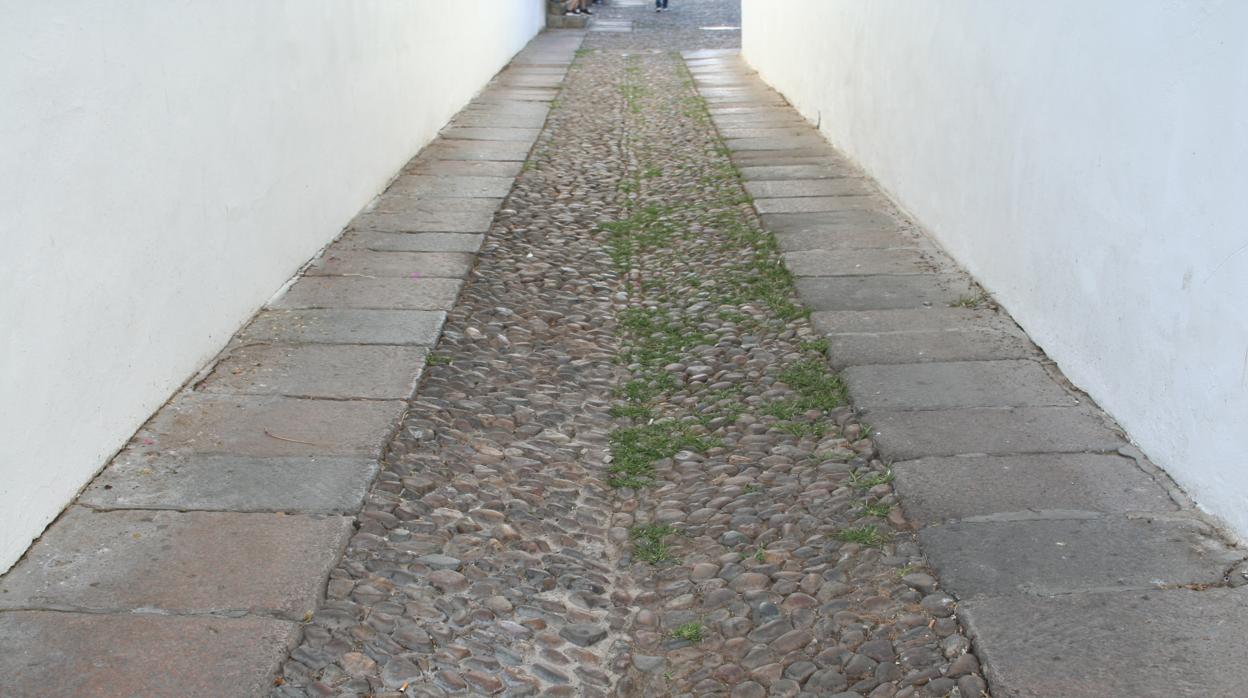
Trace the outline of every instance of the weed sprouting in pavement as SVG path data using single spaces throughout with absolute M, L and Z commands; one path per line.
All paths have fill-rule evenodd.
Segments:
M 705 629 L 703 624 L 698 621 L 691 621 L 675 627 L 670 635 L 674 638 L 692 643 L 698 643 L 702 642 L 705 636 Z
M 666 537 L 676 532 L 674 528 L 666 525 L 651 524 L 635 526 L 629 532 L 634 545 L 634 557 L 644 562 L 655 565 L 672 560 L 670 549 L 664 541 Z
M 616 390 L 611 415 L 628 422 L 611 431 L 608 482 L 615 487 L 642 488 L 660 480 L 655 464 L 685 451 L 705 455 L 724 445 L 715 432 L 747 415 L 774 417 L 776 429 L 799 439 L 823 439 L 836 428 L 826 415 L 846 402 L 845 386 L 819 354 L 826 352 L 827 342 L 807 335 L 792 344 L 801 351 L 784 357 L 773 377 L 788 393 L 779 399 L 761 400 L 744 390 L 741 379 L 721 370 L 699 376 L 694 375 L 707 348 L 719 346 L 725 333 L 777 334 L 788 324 L 809 315 L 797 300 L 792 277 L 783 264 L 775 238 L 759 225 L 743 187 L 740 170 L 724 157 L 698 162 L 671 161 L 665 154 L 625 138 L 631 153 L 629 172 L 616 186 L 623 214 L 599 224 L 608 256 L 626 283 L 628 304 L 617 313 L 617 332 L 622 342 L 616 359 L 632 376 Z M 642 118 L 652 96 L 641 83 L 644 76 L 636 56 L 628 56 L 618 88 L 626 120 Z M 697 196 L 663 196 L 663 182 L 669 177 L 695 178 L 702 186 Z M 701 97 L 689 95 L 681 99 L 684 116 L 710 127 L 708 107 Z M 726 154 L 723 142 L 708 128 L 707 152 Z M 676 70 L 689 79 L 684 63 L 677 63 Z
M 876 525 L 865 525 L 838 530 L 835 536 L 839 541 L 850 543 L 855 543 L 867 547 L 880 547 L 891 540 L 891 534 L 881 531 Z

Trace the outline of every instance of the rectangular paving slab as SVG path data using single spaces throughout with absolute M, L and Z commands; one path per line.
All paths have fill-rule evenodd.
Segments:
M 944 589 L 963 599 L 979 596 L 1046 595 L 1192 584 L 1220 584 L 1227 569 L 1243 555 L 1223 545 L 1201 521 L 1181 518 L 1149 520 L 1119 516 L 1097 516 L 1093 518 L 1042 519 L 951 524 L 924 528 L 919 535 L 920 544 L 938 571 Z
M 806 122 L 798 116 L 792 114 L 782 115 L 756 114 L 712 114 L 712 120 L 717 129 L 748 128 L 795 128 L 806 127 Z M 835 153 L 825 153 L 826 162 L 817 164 L 834 164 Z M 750 151 L 739 151 L 733 154 L 733 159 L 746 154 Z
M 501 177 L 458 175 L 420 175 L 402 175 L 396 179 L 386 191 L 390 194 L 406 196 L 437 197 L 472 197 L 503 198 L 511 191 L 512 177 Z
M 745 126 L 719 129 L 720 136 L 726 139 L 780 137 L 790 137 L 807 136 L 812 132 L 809 126 L 803 124 L 801 125 L 766 126 Z
M 974 287 L 961 275 L 899 275 L 849 276 L 795 279 L 795 285 L 804 303 L 814 311 L 841 310 L 872 310 L 922 307 L 928 305 L 948 305 L 976 293 Z
M 548 72 L 513 70 L 507 70 L 500 74 L 493 84 L 505 87 L 518 88 L 560 88 L 566 71 L 555 70 Z
M 401 211 L 366 211 L 357 215 L 350 223 L 351 229 L 393 232 L 436 232 L 481 233 L 488 232 L 494 218 L 494 210 L 484 211 L 432 211 L 412 209 Z
M 441 135 L 447 139 L 466 140 L 512 141 L 532 144 L 537 138 L 540 133 L 541 128 L 501 127 L 481 127 L 455 126 L 442 130 Z
M 708 89 L 728 87 L 747 88 L 758 88 L 765 85 L 756 76 L 744 75 L 732 70 L 709 70 L 704 67 L 696 71 L 690 71 L 694 78 L 695 85 L 701 92 L 704 88 Z
M 780 150 L 734 151 L 731 155 L 731 159 L 738 167 L 759 166 L 820 165 L 826 165 L 840 163 L 844 159 L 835 151 L 829 147 L 824 149 L 798 148 Z
M 395 213 L 443 215 L 460 213 L 493 214 L 502 203 L 502 197 L 466 197 L 456 196 L 410 195 L 388 191 L 371 203 L 368 210 L 374 213 Z
M 550 99 L 544 98 L 532 99 L 528 97 L 546 97 L 542 94 L 529 94 L 525 91 L 508 92 L 492 89 L 478 95 L 470 104 L 466 106 L 463 112 L 489 112 L 530 115 L 539 114 L 544 114 L 548 112 Z M 537 92 L 549 93 L 545 89 Z
M 494 84 L 509 87 L 538 88 L 560 88 L 567 71 L 556 69 L 546 70 L 532 70 L 516 69 L 504 70 L 497 78 Z
M 81 504 L 98 508 L 119 509 L 123 508 L 260 512 L 338 513 L 354 515 L 362 505 L 363 498 L 378 469 L 377 460 L 365 457 L 279 457 L 263 458 L 209 455 L 153 455 L 145 458 L 123 453 L 96 477 L 79 498 Z
M 938 362 L 850 367 L 841 372 L 856 406 L 867 409 L 918 410 L 981 407 L 1042 406 L 1075 406 L 1080 402 L 1057 383 L 1038 362 L 1025 360 L 995 360 L 989 361 Z
M 836 367 L 881 364 L 900 364 L 939 361 L 1041 358 L 1041 353 L 1009 317 L 993 310 L 935 305 L 929 307 L 854 311 L 822 311 L 811 314 L 812 325 L 828 337 L 830 344 L 829 356 Z
M 791 179 L 746 181 L 743 186 L 751 196 L 758 198 L 809 197 L 861 195 L 875 194 L 875 190 L 865 180 L 858 178 L 826 178 L 822 179 Z
M 428 345 L 436 343 L 446 316 L 444 311 L 326 308 L 328 309 L 264 310 L 236 337 L 239 342 L 264 342 L 354 344 Z
M 822 152 L 834 152 L 817 130 L 803 136 L 775 136 L 762 139 L 724 139 L 724 145 L 734 152 L 762 150 L 796 150 L 809 151 L 809 155 L 816 155 Z
M 269 307 L 280 309 L 311 308 L 361 308 L 427 310 L 448 310 L 452 308 L 463 282 L 461 278 L 411 277 L 385 277 L 381 278 L 305 276 L 301 278 L 282 296 L 271 303 Z
M 1107 425 L 1100 415 L 1085 407 L 1017 407 L 1009 408 L 949 409 L 922 411 L 870 410 L 866 419 L 875 428 L 877 442 L 884 457 L 895 460 L 906 460 L 931 456 L 975 454 L 1005 454 L 1059 452 L 1108 452 L 1125 445 L 1125 441 Z
M 915 248 L 882 249 L 807 250 L 800 252 L 787 252 L 782 255 L 785 265 L 793 275 L 810 277 L 889 275 L 920 274 L 936 272 L 936 264 Z
M 762 128 L 807 127 L 807 123 L 799 117 L 789 112 L 726 113 L 721 110 L 716 110 L 712 105 L 711 118 L 717 129 L 742 128 Z M 798 147 L 794 148 L 774 149 L 763 151 L 730 149 L 730 157 L 733 161 L 763 157 L 780 152 L 788 153 L 790 157 L 807 157 L 824 156 L 829 162 L 842 160 L 834 149 L 824 143 L 823 147 L 812 149 Z M 812 164 L 810 163 L 786 163 L 790 164 Z
M 1244 695 L 1244 644 L 1248 634 L 1248 587 L 1200 590 L 1175 589 L 1044 597 L 977 598 L 959 605 L 959 616 L 968 627 L 995 698 L 1227 697 Z
M 463 140 L 440 139 L 426 149 L 429 156 L 443 159 L 483 161 L 522 161 L 526 159 L 531 145 L 526 142 Z
M 196 387 L 197 391 L 209 393 L 261 395 L 281 395 L 310 398 L 408 400 L 415 393 L 428 351 L 427 347 L 374 345 L 296 344 L 251 344 L 232 347 L 228 353 Z
M 942 331 L 934 331 L 830 334 L 828 355 L 833 367 L 840 369 L 850 366 L 915 363 L 933 361 L 967 361 L 1041 358 L 1041 352 L 1024 336 L 1018 333 L 984 329 L 951 329 Z
M 1042 511 L 1121 513 L 1137 511 L 1171 511 L 1178 508 L 1158 483 L 1131 459 L 1116 455 L 1069 453 L 1010 456 L 975 456 L 922 458 L 893 464 L 897 489 L 908 518 L 920 525 L 1004 514 L 1023 516 Z
M 853 178 L 860 177 L 862 173 L 846 163 L 839 164 L 747 166 L 739 168 L 741 176 L 748 184 L 755 181 L 808 180 L 824 179 Z
M 367 401 L 317 400 L 270 396 L 241 396 L 182 393 L 159 411 L 136 435 L 127 447 L 136 457 L 145 454 L 192 453 L 258 456 L 362 456 L 377 458 L 407 405 L 400 401 Z
M 454 128 L 527 128 L 540 129 L 544 124 L 547 117 L 545 113 L 529 114 L 501 113 L 489 113 L 477 111 L 465 111 L 456 116 L 449 124 Z M 512 161 L 513 165 L 522 166 L 522 163 Z
M 709 106 L 723 105 L 770 106 L 784 106 L 786 103 L 783 97 L 767 89 L 766 88 L 748 87 L 716 87 L 698 91 Z
M 495 177 L 515 177 L 519 175 L 524 163 L 516 161 L 471 161 L 438 159 L 429 157 L 422 154 L 411 161 L 403 168 L 403 173 L 418 174 Z M 468 121 L 475 122 L 486 119 L 495 119 L 508 123 L 514 118 L 504 115 L 495 117 L 473 117 Z
M 885 208 L 886 204 L 880 197 L 866 195 L 840 195 L 836 196 L 812 196 L 781 198 L 758 198 L 754 200 L 755 207 L 760 214 L 801 213 L 863 209 L 872 210 Z M 826 180 L 830 181 L 848 181 L 846 180 Z
M 762 220 L 766 228 L 777 235 L 817 233 L 853 233 L 869 231 L 899 231 L 903 228 L 897 219 L 883 211 L 864 209 L 851 209 L 836 211 L 762 215 Z
M 760 114 L 777 115 L 789 117 L 796 115 L 795 111 L 787 106 L 763 105 L 754 105 L 750 106 L 740 105 L 734 106 L 713 106 L 709 107 L 709 111 L 714 115 L 731 114 Z
M 477 253 L 483 242 L 485 236 L 478 234 L 450 233 L 394 233 L 378 231 L 357 231 L 349 231 L 339 242 L 344 247 L 382 251 L 419 252 L 454 252 Z
M 821 251 L 828 253 L 836 253 L 847 250 L 923 248 L 927 246 L 916 234 L 898 229 L 853 228 L 848 230 L 817 229 L 793 233 L 775 233 L 776 241 L 783 252 Z
M 459 278 L 466 277 L 473 265 L 474 258 L 472 254 L 453 252 L 411 252 L 360 250 L 334 243 L 304 272 L 310 276 L 348 276 L 421 278 L 430 277 Z
M 212 616 L 173 616 L 153 614 L 96 614 L 35 611 L 0 612 L 0 681 L 4 695 L 14 698 L 60 696 L 79 698 L 155 697 L 204 698 L 268 695 L 277 668 L 297 641 L 300 626 L 294 622 L 259 616 L 228 618 Z
M 782 107 L 734 107 L 718 105 L 708 105 L 708 112 L 717 127 L 722 127 L 730 125 L 748 125 L 759 124 L 790 125 L 794 127 L 810 127 L 809 122 L 793 110 Z
M 294 621 L 316 607 L 329 569 L 335 564 L 353 529 L 350 517 L 244 513 L 150 511 L 127 510 L 102 512 L 72 506 L 50 527 L 12 571 L 0 579 L 0 608 L 80 610 L 141 609 L 194 613 L 249 610 L 279 614 Z
M 750 101 L 739 99 L 743 97 L 757 97 L 760 103 L 769 103 L 784 102 L 779 94 L 767 86 L 760 80 L 753 80 L 747 86 L 727 87 L 710 87 L 699 90 L 700 95 L 708 100 L 728 98 L 734 98 L 734 101 Z
M 558 90 L 545 88 L 510 87 L 495 85 L 479 94 L 474 100 L 476 104 L 486 104 L 499 102 L 522 101 L 550 102 L 557 96 Z
M 1005 314 L 988 307 L 951 307 L 947 304 L 934 306 L 904 309 L 883 309 L 852 311 L 820 311 L 811 314 L 812 324 L 821 332 L 832 335 L 846 333 L 917 333 L 947 330 L 991 330 L 1014 333 L 1021 337 L 1025 336 L 1021 329 Z

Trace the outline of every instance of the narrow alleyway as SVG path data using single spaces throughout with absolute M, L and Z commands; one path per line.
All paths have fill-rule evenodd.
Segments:
M 0 583 L 0 695 L 526 696 L 947 697 L 1016 696 L 1223 696 L 1241 685 L 1248 612 L 1242 551 L 1229 544 L 972 282 L 740 59 L 737 0 L 674 0 L 665 14 L 645 0 L 614 0 L 599 9 L 589 31 L 550 31 L 534 40 L 289 289 L 233 340 L 216 362 L 162 409 Z
M 919 695 L 915 685 L 978 696 L 984 686 L 947 598 L 934 589 L 912 535 L 901 529 L 889 470 L 845 405 L 845 390 L 822 357 L 826 348 L 800 306 L 773 237 L 764 232 L 677 48 L 733 43 L 735 37 L 699 28 L 736 23 L 727 3 L 690 3 L 658 16 L 651 8 L 601 13 L 599 20 L 633 21 L 631 31 L 590 31 L 574 62 L 531 158 L 490 231 L 397 438 L 393 441 L 342 562 L 330 575 L 327 600 L 306 628 L 274 695 L 388 694 L 616 695 L 859 696 Z

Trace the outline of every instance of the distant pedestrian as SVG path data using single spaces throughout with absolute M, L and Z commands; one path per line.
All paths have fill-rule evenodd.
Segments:
M 589 0 L 571 0 L 569 7 L 569 12 L 572 14 L 581 14 L 592 15 L 593 13 L 589 8 Z
M 656 13 L 668 9 L 668 0 L 656 0 Z

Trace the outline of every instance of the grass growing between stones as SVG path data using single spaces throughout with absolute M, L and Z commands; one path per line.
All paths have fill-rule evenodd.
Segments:
M 859 544 L 868 547 L 880 547 L 891 540 L 891 535 L 885 532 L 880 531 L 877 526 L 871 525 L 862 526 L 843 529 L 836 533 L 836 538 L 842 542 Z
M 648 90 L 640 82 L 642 78 L 637 56 L 629 56 L 625 71 L 626 79 L 618 88 L 625 99 L 630 112 L 637 114 L 642 113 L 641 99 L 648 94 Z
M 854 487 L 861 489 L 866 490 L 879 485 L 893 483 L 895 476 L 891 469 L 881 472 L 873 472 L 864 474 L 859 471 L 851 473 L 848 484 Z
M 639 363 L 648 368 L 659 368 L 678 361 L 687 350 L 701 343 L 716 341 L 716 336 L 703 334 L 698 331 L 696 322 L 689 318 L 672 318 L 655 308 L 630 308 L 621 313 L 619 323 L 635 340 L 623 356 L 625 363 Z
M 887 517 L 891 511 L 891 506 L 879 503 L 864 503 L 862 509 L 864 515 L 872 516 L 878 518 L 887 518 Z
M 759 563 L 765 562 L 766 557 L 766 552 L 764 548 L 760 546 L 751 553 L 749 552 L 742 552 L 740 555 L 741 560 L 753 559 L 755 561 Z
M 692 643 L 699 643 L 705 638 L 705 628 L 701 622 L 692 621 L 676 627 L 671 633 L 672 637 Z
M 801 342 L 799 346 L 804 351 L 816 352 L 824 356 L 829 351 L 830 345 L 828 340 L 821 338 L 822 339 L 810 340 Z
M 827 425 L 822 423 L 802 422 L 788 422 L 777 425 L 778 429 L 791 434 L 799 438 L 810 436 L 817 438 L 821 438 L 827 433 Z
M 779 379 L 795 391 L 800 396 L 795 402 L 800 409 L 807 410 L 811 409 L 830 410 L 845 404 L 847 397 L 846 389 L 839 376 L 832 372 L 822 360 L 803 360 L 784 369 L 779 375 Z
M 616 487 L 638 487 L 648 485 L 653 481 L 655 461 L 671 457 L 683 450 L 703 452 L 717 444 L 716 440 L 692 434 L 687 424 L 668 420 L 614 430 L 609 437 L 612 456 L 609 484 Z
M 664 542 L 664 538 L 669 535 L 675 533 L 675 529 L 666 525 L 657 525 L 652 524 L 635 526 L 629 532 L 634 545 L 634 557 L 641 561 L 656 565 L 673 559 L 670 553 L 670 549 Z
M 980 294 L 969 296 L 961 296 L 955 301 L 949 304 L 952 307 L 971 309 L 977 309 L 987 306 L 990 302 L 990 297 L 985 293 L 978 293 Z
M 725 444 L 715 434 L 745 415 L 776 420 L 774 429 L 800 439 L 823 439 L 836 430 L 826 413 L 846 403 L 846 386 L 819 355 L 827 351 L 826 339 L 794 340 L 794 326 L 810 315 L 796 299 L 793 278 L 783 264 L 776 238 L 759 225 L 737 170 L 712 127 L 705 101 L 695 95 L 681 96 L 677 112 L 707 135 L 703 152 L 676 159 L 658 143 L 630 135 L 635 130 L 644 132 L 659 114 L 672 118 L 670 103 L 660 105 L 665 93 L 641 88 L 642 72 L 635 56 L 629 56 L 618 90 L 625 107 L 626 128 L 623 144 L 629 155 L 629 171 L 616 187 L 624 212 L 614 220 L 600 223 L 607 252 L 615 268 L 627 282 L 629 306 L 618 313 L 619 363 L 627 366 L 632 378 L 616 391 L 612 415 L 632 422 L 609 434 L 611 458 L 608 481 L 614 487 L 640 488 L 657 483 L 656 464 L 686 451 L 704 455 Z M 755 388 L 719 378 L 730 371 L 714 361 L 702 371 L 703 357 L 718 350 L 726 333 L 738 342 L 741 335 L 773 337 L 787 333 L 790 348 L 778 365 L 767 367 L 768 383 L 777 382 L 777 395 L 759 400 L 761 375 L 754 375 Z M 692 87 L 691 76 L 677 57 L 674 68 Z
M 633 267 L 636 254 L 646 248 L 653 248 L 667 242 L 676 230 L 674 224 L 665 217 L 666 209 L 657 205 L 648 205 L 633 212 L 630 217 L 616 221 L 602 223 L 601 227 L 610 234 L 608 245 L 609 253 L 618 270 L 627 271 Z M 639 178 L 631 180 L 626 180 L 620 185 L 621 193 L 633 193 L 640 189 Z

